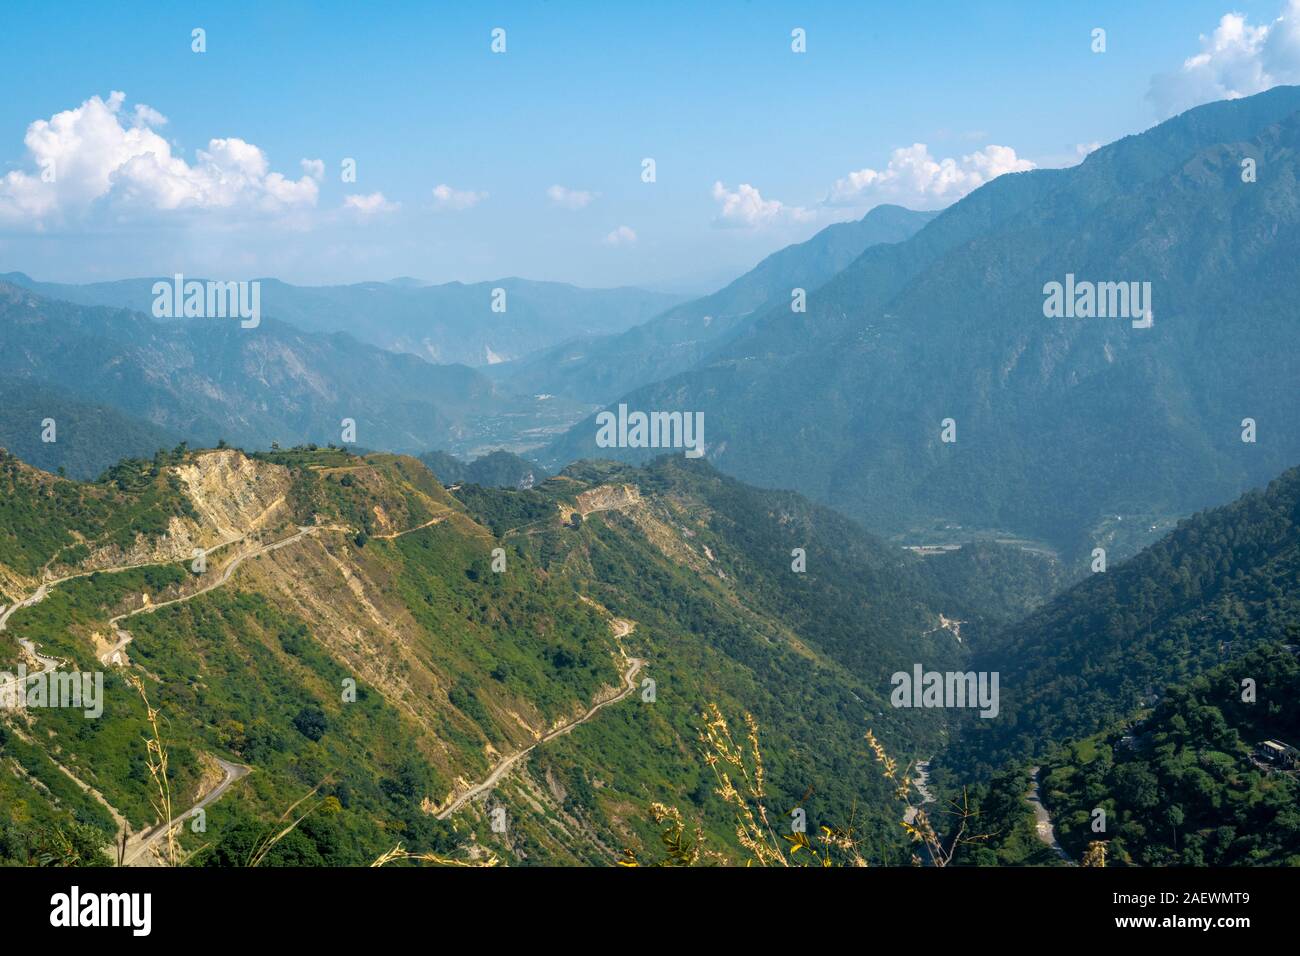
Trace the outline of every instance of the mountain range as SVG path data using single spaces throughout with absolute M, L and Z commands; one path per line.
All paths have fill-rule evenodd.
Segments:
M 477 283 L 430 284 L 409 280 L 312 287 L 294 285 L 272 278 L 260 278 L 262 313 L 310 333 L 343 333 L 379 348 L 418 355 L 434 363 L 479 366 L 511 360 L 580 335 L 619 332 L 648 319 L 681 301 L 686 296 L 632 288 L 586 289 L 562 283 L 532 281 L 513 277 Z M 0 274 L 0 281 L 23 287 L 46 297 L 87 305 L 123 308 L 151 315 L 157 278 L 170 282 L 173 276 L 80 284 L 38 282 L 21 273 Z M 498 310 L 493 309 L 496 291 L 502 290 Z
M 1078 166 L 1004 175 L 979 188 L 901 242 L 872 246 L 827 282 L 808 292 L 806 313 L 793 312 L 788 299 L 772 305 L 687 370 L 617 397 L 631 409 L 703 412 L 709 459 L 729 473 L 763 486 L 791 486 L 884 532 L 926 544 L 987 530 L 1036 539 L 1077 557 L 1101 546 L 1126 555 L 1159 536 L 1179 515 L 1227 500 L 1300 460 L 1300 424 L 1284 413 L 1300 390 L 1295 361 L 1300 338 L 1289 304 L 1300 292 L 1297 260 L 1300 88 L 1280 87 L 1249 98 L 1210 104 L 1097 150 Z M 1048 317 L 1048 284 L 1074 280 L 1096 283 L 1150 283 L 1153 319 Z M 538 454 L 544 465 L 592 454 L 642 461 L 655 450 L 598 447 L 595 418 L 588 418 Z M 1258 179 L 1244 177 L 1244 160 L 1255 161 Z M 1255 441 L 1242 441 L 1253 421 Z
M 671 308 L 659 316 L 620 333 L 568 342 L 491 369 L 492 377 L 522 394 L 550 393 L 588 402 L 605 402 L 641 385 L 664 379 L 689 368 L 737 334 L 753 318 L 780 301 L 789 306 L 792 288 L 816 288 L 840 271 L 870 246 L 898 242 L 908 238 L 936 215 L 887 204 L 875 207 L 860 220 L 831 224 L 804 242 L 785 247 L 763 259 L 758 265 L 717 292 Z
M 502 393 L 478 372 L 463 365 L 434 365 L 416 356 L 363 344 L 343 333 L 309 333 L 269 317 L 250 330 L 231 319 L 159 321 L 137 311 L 51 300 L 9 283 L 0 283 L 0 377 L 13 397 L 30 388 L 54 390 L 81 403 L 107 407 L 135 422 L 129 430 L 82 436 L 108 447 L 87 459 L 99 463 L 142 451 L 133 435 L 173 435 L 209 447 L 221 439 L 255 449 L 277 444 L 358 442 L 361 446 L 417 452 L 440 446 L 460 450 L 492 442 L 503 421 L 516 430 L 522 421 L 543 432 L 552 421 L 568 422 L 573 413 L 562 399 L 544 401 Z M 36 417 L 18 422 L 11 404 L 3 419 L 6 443 L 33 441 L 53 407 L 36 416 L 38 400 L 30 393 L 20 400 Z M 345 418 L 355 423 L 355 435 L 345 437 Z
M 614 862 L 622 848 L 656 843 L 648 803 L 672 803 L 701 818 L 719 854 L 739 852 L 729 811 L 714 797 L 695 749 L 696 723 L 704 706 L 715 703 L 736 722 L 748 710 L 762 724 L 772 794 L 832 826 L 856 821 L 895 860 L 905 859 L 889 787 L 860 749 L 866 725 L 900 755 L 928 751 L 940 742 L 943 715 L 888 707 L 888 675 L 921 653 L 938 667 L 966 653 L 941 621 L 950 608 L 921 559 L 880 542 L 836 514 L 792 495 L 750 489 L 704 465 L 666 459 L 644 470 L 607 463 L 580 464 L 526 492 L 467 485 L 453 497 L 415 459 L 301 448 L 247 456 L 237 450 L 180 451 L 118 466 L 99 483 L 77 483 L 39 472 L 8 456 L 0 464 L 0 601 L 7 605 L 0 661 L 9 672 L 21 661 L 108 670 L 100 719 L 61 709 L 36 711 L 6 728 L 0 743 L 24 773 L 0 775 L 4 853 L 23 861 L 41 839 L 70 828 L 105 847 L 124 826 L 140 839 L 154 820 L 141 740 L 145 711 L 128 675 L 145 674 L 144 692 L 165 715 L 175 802 L 187 805 L 231 767 L 252 768 L 247 780 L 209 808 L 205 839 L 181 842 L 207 862 L 237 864 L 258 829 L 313 786 L 330 807 L 320 820 L 275 852 L 274 863 L 367 863 L 399 841 L 410 850 L 472 858 L 490 850 L 515 862 Z M 498 766 L 534 746 L 529 762 L 476 803 L 461 800 Z M 502 838 L 489 825 L 498 806 L 511 821 Z M 791 570 L 795 546 L 808 555 L 804 572 Z M 197 574 L 190 559 L 205 548 L 207 566 Z
M 102 714 L 42 705 L 0 717 L 0 864 L 182 862 L 192 865 L 360 865 L 409 859 L 466 865 L 806 862 L 921 863 L 927 796 L 971 802 L 986 833 L 951 857 L 958 865 L 1065 864 L 1107 853 L 1116 865 L 1290 864 L 1300 860 L 1296 775 L 1272 757 L 1297 753 L 1293 700 L 1300 668 L 1300 365 L 1292 302 L 1300 292 L 1300 87 L 1282 88 L 1206 106 L 1094 151 L 1076 167 L 1002 175 L 938 214 L 884 206 L 773 254 L 718 292 L 698 299 L 520 282 L 432 286 L 409 280 L 307 290 L 268 280 L 260 326 L 219 319 L 155 320 L 147 280 L 58 287 L 11 274 L 0 289 L 0 693 L 11 672 L 101 674 Z M 675 448 L 597 444 L 596 413 L 617 407 L 703 415 L 703 460 Z M 924 673 L 997 679 L 993 711 L 898 694 L 899 682 Z M 204 804 L 204 832 L 183 828 L 172 847 L 158 822 Z M 1114 823 L 1102 840 L 1092 825 L 1098 808 Z M 507 312 L 489 309 L 496 286 L 507 289 Z M 166 797 L 152 770 L 166 752 Z

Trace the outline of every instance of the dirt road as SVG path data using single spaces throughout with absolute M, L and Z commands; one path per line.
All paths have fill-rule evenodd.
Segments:
M 1052 822 L 1049 814 L 1041 801 L 1039 793 L 1039 766 L 1031 767 L 1031 786 L 1025 797 L 1035 813 L 1037 835 L 1042 842 L 1053 849 L 1063 860 L 1073 863 L 1069 856 L 1057 840 Z
M 297 533 L 272 543 L 258 546 L 240 553 L 224 566 L 219 576 L 213 581 L 193 592 L 161 603 L 146 605 L 111 619 L 109 625 L 118 640 L 112 648 L 100 655 L 100 662 L 106 665 L 114 663 L 114 656 L 120 653 L 132 640 L 130 633 L 118 627 L 119 622 L 133 616 L 155 612 L 163 608 L 194 599 L 228 583 L 235 571 L 244 561 L 279 549 L 321 530 L 339 530 L 325 526 L 300 526 Z
M 160 824 L 151 830 L 129 838 L 122 865 L 127 866 L 142 864 L 145 859 L 144 855 L 151 846 L 164 838 L 168 830 L 183 826 L 197 810 L 204 808 L 218 799 L 234 783 L 251 773 L 251 768 L 224 760 L 220 758 L 216 758 L 223 771 L 223 779 L 208 793 L 199 799 L 194 805 L 184 812 L 174 817 L 170 824 Z
M 547 733 L 530 746 L 501 760 L 487 778 L 458 797 L 446 808 L 435 815 L 438 820 L 445 820 L 471 800 L 490 792 L 503 777 L 523 758 L 540 745 L 566 734 L 593 718 L 599 711 L 626 698 L 637 689 L 636 678 L 645 661 L 641 659 L 628 657 L 624 652 L 624 656 L 630 665 L 624 676 L 625 687 L 619 692 L 595 703 L 585 714 Z M 635 623 L 628 620 L 615 618 L 610 621 L 617 640 L 625 637 L 634 631 Z

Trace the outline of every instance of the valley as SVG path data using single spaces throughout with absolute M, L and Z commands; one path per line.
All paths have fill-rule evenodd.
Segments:
M 214 871 L 295 868 L 313 907 L 338 896 L 372 937 L 377 917 L 456 897 L 429 882 L 467 868 L 617 868 L 615 914 L 626 912 L 633 867 L 862 867 L 854 890 L 901 913 L 923 886 L 955 927 L 1046 913 L 1045 940 L 1128 913 L 1110 882 L 1257 879 L 1300 863 L 1300 323 L 1300 73 L 1300 0 L 1265 18 L 1192 4 L 1099 13 L 1093 32 L 1054 12 L 956 6 L 912 23 L 927 41 L 906 46 L 910 9 L 724 13 L 605 10 L 576 24 L 521 8 L 489 27 L 477 10 L 220 10 L 197 29 L 164 10 L 138 31 L 79 12 L 115 42 L 44 44 L 63 29 L 41 7 L 7 18 L 15 75 L 0 210 L 0 865 L 44 897 L 46 870 L 131 867 L 160 919 L 235 926 L 265 908 L 296 929 L 291 893 Z M 369 872 L 380 867 L 446 869 L 417 875 L 414 906 Z M 1007 33 L 1024 40 L 991 71 L 979 39 Z M 291 65 L 304 82 L 291 103 L 266 71 Z M 1258 898 L 1252 914 L 1285 914 L 1285 900 Z
M 177 804 L 206 811 L 205 840 L 178 830 L 179 853 L 193 865 L 235 865 L 260 826 L 312 789 L 328 810 L 295 841 L 294 854 L 349 853 L 359 863 L 385 852 L 381 833 L 400 828 L 402 846 L 473 860 L 485 853 L 515 863 L 611 863 L 624 847 L 649 846 L 656 826 L 645 808 L 656 801 L 688 811 L 721 859 L 737 852 L 720 807 L 703 784 L 690 727 L 713 700 L 766 701 L 757 714 L 768 746 L 801 754 L 798 764 L 774 763 L 771 786 L 793 796 L 815 785 L 818 819 L 835 822 L 854 810 L 900 861 L 906 852 L 888 818 L 908 819 L 853 738 L 869 727 L 899 755 L 927 753 L 912 781 L 921 804 L 946 801 L 964 784 L 985 801 L 989 775 L 1037 754 L 1057 761 L 1068 738 L 1140 706 L 1160 678 L 1124 682 L 1086 700 L 1035 709 L 1057 691 L 1025 668 L 1048 657 L 1017 645 L 1034 634 L 1074 633 L 1069 607 L 1103 585 L 1121 592 L 1200 536 L 1194 527 L 1270 527 L 1277 547 L 1237 549 L 1262 570 L 1229 588 L 1243 598 L 1295 576 L 1296 471 L 1232 507 L 1195 518 L 1150 552 L 1072 585 L 1056 561 L 1021 542 L 984 541 L 922 557 L 875 539 L 798 496 L 748 488 L 702 464 L 671 455 L 644 468 L 589 461 L 525 490 L 467 485 L 450 494 L 414 459 L 303 447 L 249 457 L 235 450 L 176 451 L 160 464 L 122 462 L 111 485 L 131 523 L 111 533 L 67 526 L 74 548 L 52 535 L 35 554 L 0 535 L 8 604 L 0 614 L 1 656 L 45 669 L 106 666 L 107 705 L 91 736 L 81 715 L 46 708 L 5 717 L 4 754 L 20 774 L 4 784 L 9 807 L 37 813 L 49 833 L 95 834 L 104 853 L 128 827 L 127 863 L 164 863 L 165 834 L 137 774 L 140 710 L 126 676 L 143 676 L 167 721 Z M 940 668 L 1001 671 L 1003 717 L 984 722 L 941 711 L 890 706 L 888 675 L 919 658 Z M 107 492 L 37 472 L 9 459 L 10 509 L 51 494 L 92 499 Z M 1030 782 L 1010 788 L 1003 841 L 1022 828 L 1061 857 Z M 1190 643 L 1191 655 L 1159 674 L 1191 678 L 1215 660 Z M 378 725 L 399 750 L 360 758 L 366 725 Z M 790 542 L 809 553 L 809 571 L 790 573 Z M 241 687 L 252 676 L 262 688 L 256 706 Z M 1073 664 L 1042 664 L 1067 683 Z M 1249 647 L 1268 646 L 1268 624 L 1251 640 Z M 36 732 L 58 743 L 43 756 Z M 359 757 L 368 782 L 346 767 Z M 1179 593 L 1216 595 L 1217 584 Z
M 408 844 L 446 850 L 466 839 L 478 846 L 484 798 L 508 809 L 513 823 L 498 851 L 519 861 L 567 858 L 581 847 L 555 845 L 558 829 L 588 831 L 592 854 L 636 838 L 650 825 L 613 809 L 654 795 L 633 786 L 634 741 L 645 733 L 682 739 L 684 750 L 663 752 L 674 777 L 695 763 L 688 728 L 701 698 L 679 687 L 706 679 L 725 696 L 730 685 L 758 688 L 746 674 L 765 659 L 783 660 L 788 682 L 809 682 L 857 704 L 882 695 L 850 670 L 858 653 L 839 643 L 855 598 L 796 635 L 759 601 L 736 601 L 735 588 L 786 588 L 795 581 L 733 564 L 742 557 L 726 536 L 758 530 L 748 522 L 709 532 L 701 496 L 729 495 L 713 505 L 748 510 L 753 493 L 666 462 L 657 472 L 582 470 L 528 492 L 476 492 L 465 507 L 414 460 L 302 449 L 249 458 L 233 450 L 185 453 L 149 481 L 166 486 L 173 474 L 192 517 L 172 517 L 162 535 L 137 539 L 126 551 L 82 545 L 84 568 L 59 571 L 66 549 L 51 540 L 38 582 L 5 615 L 6 631 L 44 655 L 109 663 L 107 708 L 92 738 L 71 714 L 44 710 L 23 715 L 61 743 L 58 767 L 95 789 L 120 817 L 161 844 L 139 789 L 112 767 L 137 764 L 129 728 L 141 718 L 121 674 L 143 674 L 169 721 L 178 795 L 206 801 L 209 846 L 248 830 L 254 817 L 292 801 L 295 779 L 303 789 L 320 783 L 285 765 L 280 754 L 312 759 L 334 792 L 355 721 L 400 724 L 389 740 L 413 739 L 417 755 L 380 757 L 420 787 L 384 795 L 347 772 L 349 803 L 369 808 L 348 829 L 351 841 L 384 852 L 367 828 L 390 812 L 409 820 Z M 540 759 L 550 777 L 593 786 L 591 757 L 623 738 L 633 747 L 611 765 L 626 768 L 615 794 L 607 780 L 592 805 L 557 806 L 539 815 L 533 765 Z M 705 643 L 687 652 L 679 622 L 665 614 L 646 586 L 675 590 L 700 617 Z M 824 762 L 828 738 L 851 751 L 854 727 L 822 712 L 810 761 Z M 273 694 L 251 710 L 241 702 L 249 655 L 258 660 L 258 680 L 282 683 L 285 705 Z M 42 812 L 54 827 L 63 813 L 93 821 L 104 812 L 96 801 L 66 793 Z M 253 772 L 221 793 L 195 790 L 209 760 Z M 438 593 L 463 606 L 468 617 L 448 632 L 430 601 Z M 544 600 L 514 625 L 456 639 L 456 630 L 519 612 Z M 648 660 L 672 662 L 650 669 L 661 689 L 640 704 L 629 702 Z M 38 472 L 10 470 L 16 500 L 43 487 Z M 900 741 L 938 728 L 932 717 L 895 722 Z M 849 542 L 857 533 L 812 510 L 806 519 Z M 504 543 L 513 574 L 488 571 L 487 551 Z M 842 797 L 828 786 L 825 813 L 838 813 L 858 788 L 848 781 Z M 463 571 L 436 584 L 420 568 L 449 561 Z M 355 674 L 357 704 L 338 706 L 338 684 Z M 531 534 L 503 526 L 526 501 Z M 206 542 L 204 572 L 188 571 L 193 542 Z M 916 589 L 915 626 L 924 631 L 924 585 L 897 583 Z M 147 553 L 155 559 L 111 562 L 109 553 Z M 805 716 L 773 733 L 802 737 Z M 320 588 L 352 593 L 351 610 Z M 903 619 L 885 624 L 876 640 L 890 640 Z M 577 601 L 554 585 L 572 578 Z M 557 614 L 572 622 L 549 638 Z M 640 568 L 637 578 L 623 577 L 629 558 Z M 15 806 L 35 806 L 20 790 Z M 950 638 L 935 654 L 954 654 Z M 44 782 L 39 761 L 27 771 Z M 894 575 L 884 563 L 872 575 Z

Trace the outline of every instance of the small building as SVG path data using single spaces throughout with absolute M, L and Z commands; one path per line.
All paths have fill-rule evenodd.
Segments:
M 1268 764 L 1282 769 L 1293 770 L 1300 769 L 1300 751 L 1280 740 L 1270 739 L 1260 743 L 1256 750 L 1256 756 L 1262 761 Z

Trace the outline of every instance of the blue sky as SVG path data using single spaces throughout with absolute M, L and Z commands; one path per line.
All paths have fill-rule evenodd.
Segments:
M 1150 127 L 1173 107 L 1294 79 L 1276 20 L 1288 12 L 1284 0 L 1172 0 L 1072 3 L 568 3 L 466 4 L 392 3 L 52 4 L 8 1 L 0 41 L 6 94 L 0 104 L 0 268 L 69 282 L 178 271 L 223 277 L 275 276 L 310 284 L 411 275 L 440 282 L 517 275 L 595 285 L 633 284 L 695 291 L 722 283 L 773 250 L 884 200 L 937 209 L 1001 169 L 1077 163 L 1083 148 Z M 90 136 L 73 120 L 47 152 L 59 155 L 56 189 L 42 192 L 40 156 L 23 143 L 31 125 L 97 98 L 102 102 Z M 130 151 L 170 148 L 166 163 L 121 168 Z M 1214 33 L 1231 10 L 1242 13 L 1245 34 Z M 105 122 L 122 127 L 130 150 L 100 138 Z M 791 52 L 791 29 L 806 29 L 807 53 Z M 339 181 L 344 157 L 357 160 L 357 182 Z M 491 53 L 491 30 L 506 29 L 506 54 Z M 1181 65 L 1202 50 L 1211 55 L 1193 76 Z M 641 182 L 642 158 L 656 160 L 657 182 Z M 190 51 L 194 27 L 206 30 L 207 53 Z M 1106 29 L 1106 53 L 1091 52 L 1094 27 Z M 1156 98 L 1148 95 L 1158 74 L 1169 75 Z M 237 142 L 213 151 L 211 139 Z

